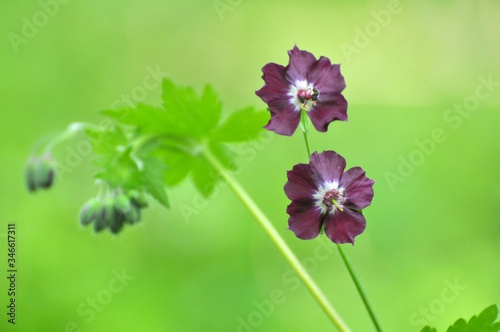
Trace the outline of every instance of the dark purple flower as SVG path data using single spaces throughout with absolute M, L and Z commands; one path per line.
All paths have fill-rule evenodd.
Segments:
M 365 230 L 366 222 L 361 210 L 370 205 L 374 194 L 372 187 L 375 181 L 367 178 L 362 168 L 354 167 L 344 172 L 346 164 L 345 159 L 334 151 L 325 151 L 319 154 L 315 152 L 311 155 L 309 164 L 296 164 L 292 170 L 287 172 L 288 181 L 284 187 L 285 193 L 292 202 L 287 208 L 289 228 L 299 239 L 312 239 L 318 236 L 323 226 L 326 234 L 334 243 L 354 243 L 354 238 Z
M 291 136 L 299 125 L 301 110 L 306 110 L 315 128 L 321 132 L 326 132 L 329 124 L 335 120 L 347 121 L 347 102 L 341 93 L 345 86 L 345 81 L 340 72 L 340 65 L 336 64 L 332 65 L 328 58 L 321 56 L 318 60 L 309 52 L 299 50 L 296 45 L 292 50 L 288 51 L 289 57 L 289 63 L 286 67 L 273 63 L 269 63 L 262 68 L 265 85 L 255 93 L 268 105 L 271 113 L 271 118 L 269 122 L 264 128 L 271 130 L 278 134 Z

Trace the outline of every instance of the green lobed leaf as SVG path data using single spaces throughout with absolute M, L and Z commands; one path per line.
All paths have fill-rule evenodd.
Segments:
M 185 87 L 177 86 L 171 81 L 165 78 L 162 83 L 163 94 L 162 92 L 163 107 L 167 113 L 171 115 L 173 120 L 186 131 L 186 135 L 198 138 L 205 136 L 210 131 L 204 127 L 200 119 L 207 118 L 202 113 L 199 100 L 196 95 L 195 91 L 190 87 Z M 169 130 L 168 128 L 164 128 L 165 132 Z
M 200 112 L 198 115 L 198 121 L 208 130 L 209 134 L 211 130 L 216 127 L 220 120 L 221 111 L 222 105 L 218 99 L 217 95 L 211 86 L 207 84 L 200 98 Z
M 150 156 L 149 153 L 157 146 L 155 142 L 151 144 L 145 144 L 140 151 L 137 152 L 137 156 L 133 155 L 132 142 L 128 139 L 126 134 L 118 125 L 109 129 L 103 131 L 88 129 L 86 133 L 93 145 L 94 152 L 101 155 L 94 160 L 95 164 L 101 167 L 101 170 L 95 174 L 95 177 L 104 180 L 111 188 L 115 188 L 119 187 L 125 190 L 143 188 L 164 206 L 169 207 L 168 199 L 164 187 L 164 173 L 166 166 L 162 163 L 160 159 Z M 143 109 L 152 109 L 150 108 L 140 108 Z
M 167 206 L 168 202 L 163 187 L 158 184 L 161 172 L 162 185 L 173 186 L 180 182 L 190 174 L 195 185 L 202 194 L 208 197 L 213 191 L 219 179 L 211 165 L 204 159 L 202 150 L 207 149 L 226 169 L 235 170 L 236 166 L 234 160 L 235 154 L 224 144 L 254 140 L 258 138 L 269 118 L 269 113 L 265 111 L 257 111 L 252 107 L 242 109 L 231 114 L 223 124 L 218 126 L 221 115 L 221 102 L 211 86 L 206 84 L 199 98 L 191 87 L 178 86 L 168 79 L 164 79 L 162 83 L 162 108 L 139 104 L 134 108 L 125 108 L 101 111 L 102 114 L 112 118 L 128 126 L 133 126 L 140 137 L 146 137 L 150 135 L 157 141 L 158 145 L 151 145 L 149 156 L 154 156 L 167 166 L 160 171 L 155 168 L 154 176 L 148 173 L 146 177 L 135 176 L 131 178 L 141 179 L 147 191 L 163 204 Z M 97 162 L 105 169 L 99 174 L 104 178 L 112 178 L 110 165 L 116 166 L 116 156 L 103 158 Z M 101 150 L 103 154 L 108 153 L 113 155 L 113 143 L 110 148 Z M 112 179 L 116 182 L 126 180 L 122 179 Z
M 131 143 L 124 131 L 118 125 L 105 130 L 86 129 L 86 134 L 92 144 L 94 152 L 99 155 L 92 162 L 102 168 L 99 172 L 95 174 L 95 177 L 104 180 L 112 187 L 124 187 L 141 185 L 142 183 L 136 180 L 138 176 L 136 166 L 129 156 Z
M 445 332 L 498 332 L 500 329 L 500 322 L 493 323 L 497 317 L 498 313 L 498 309 L 496 305 L 491 305 L 485 309 L 477 316 L 472 316 L 468 322 L 462 318 L 459 319 L 452 325 Z M 420 332 L 437 332 L 437 329 L 426 326 Z
M 138 103 L 135 108 L 128 108 L 128 107 L 117 109 L 103 110 L 100 113 L 119 121 L 124 124 L 138 127 L 141 133 L 146 134 L 162 134 L 166 132 L 166 129 L 172 135 L 190 135 L 189 127 L 183 126 L 183 122 L 178 120 L 175 115 L 176 114 L 166 112 L 164 109 L 144 104 Z
M 203 158 L 198 158 L 192 170 L 192 178 L 195 185 L 202 195 L 208 198 L 213 192 L 217 184 L 220 179 L 219 176 L 209 163 Z
M 467 323 L 463 318 L 459 319 L 452 325 L 447 329 L 447 332 L 456 331 L 454 332 L 459 332 L 461 331 L 466 332 L 467 330 Z
M 87 129 L 86 128 L 85 133 L 92 145 L 94 153 L 104 155 L 117 154 L 121 148 L 125 148 L 129 143 L 128 139 L 121 127 L 115 126 L 105 130 Z
M 144 168 L 143 173 L 146 191 L 150 194 L 161 204 L 168 208 L 169 207 L 169 203 L 163 182 L 164 174 L 163 174 L 166 167 L 161 161 L 155 158 L 150 157 L 142 159 L 144 163 Z
M 263 131 L 262 127 L 265 126 L 269 119 L 269 113 L 265 111 L 257 111 L 252 107 L 248 107 L 241 110 L 234 112 L 217 130 L 214 135 L 214 139 L 221 142 L 241 142 L 253 140 L 258 138 L 259 134 Z
M 106 163 L 101 165 L 102 169 L 97 173 L 96 172 L 95 177 L 104 180 L 109 184 L 111 188 L 115 188 L 120 187 L 126 189 L 131 189 L 144 186 L 145 182 L 142 173 L 138 168 L 136 162 L 130 157 L 130 150 L 127 150 L 117 155 L 111 156 L 112 155 L 106 156 L 101 160 L 97 160 L 101 163 L 105 162 L 104 158 L 107 158 Z
M 426 326 L 420 331 L 423 332 L 436 332 L 438 331 L 434 328 L 428 327 L 430 326 Z
M 167 167 L 164 174 L 164 181 L 167 186 L 174 186 L 186 178 L 189 173 L 193 167 L 196 160 L 193 156 L 180 150 L 164 149 L 163 150 L 159 150 L 154 154 L 164 162 Z
M 491 305 L 485 309 L 479 314 L 478 319 L 477 319 L 479 323 L 486 326 L 487 325 L 489 326 L 493 324 L 493 323 L 497 317 L 498 313 L 498 309 L 496 305 Z

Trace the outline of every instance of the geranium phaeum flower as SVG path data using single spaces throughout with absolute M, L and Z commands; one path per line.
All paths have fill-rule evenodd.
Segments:
M 317 60 L 314 55 L 306 51 L 301 51 L 296 46 L 288 52 L 289 56 L 289 63 L 286 67 L 273 63 L 269 63 L 262 68 L 265 85 L 255 93 L 267 104 L 271 113 L 271 118 L 269 122 L 264 128 L 273 131 L 277 134 L 291 136 L 299 125 L 302 110 L 306 111 L 316 129 L 321 132 L 326 132 L 329 124 L 335 120 L 347 121 L 347 102 L 341 93 L 345 86 L 345 81 L 340 72 L 340 65 L 336 64 L 332 65 L 329 59 L 322 56 Z
M 346 164 L 345 159 L 334 151 L 325 151 L 319 154 L 315 152 L 311 155 L 309 164 L 296 164 L 292 170 L 287 172 L 288 181 L 284 187 L 286 195 L 292 202 L 287 208 L 289 228 L 299 239 L 312 239 L 318 236 L 323 226 L 326 235 L 335 243 L 354 243 L 354 238 L 365 230 L 366 222 L 361 210 L 370 205 L 374 194 L 372 187 L 375 181 L 367 178 L 362 168 L 354 167 L 344 172 Z

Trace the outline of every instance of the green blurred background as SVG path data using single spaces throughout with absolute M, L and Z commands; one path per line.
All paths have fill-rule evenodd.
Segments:
M 209 202 L 200 200 L 189 181 L 170 191 L 171 211 L 154 204 L 143 214 L 143 222 L 116 237 L 106 233 L 96 235 L 77 224 L 79 208 L 98 191 L 91 178 L 95 169 L 87 155 L 49 191 L 29 194 L 23 186 L 23 167 L 32 145 L 39 137 L 62 129 L 74 121 L 100 122 L 96 111 L 114 106 L 126 94 L 136 101 L 160 104 L 160 87 L 144 88 L 143 81 L 151 71 L 158 71 L 181 84 L 192 85 L 199 91 L 205 83 L 212 83 L 224 102 L 224 116 L 245 105 L 265 106 L 253 92 L 262 86 L 261 67 L 269 62 L 288 63 L 287 52 L 295 45 L 340 64 L 346 79 L 349 123 L 334 123 L 327 134 L 311 134 L 312 150 L 334 149 L 347 159 L 348 167 L 361 165 L 376 182 L 374 204 L 365 210 L 367 228 L 353 246 L 345 246 L 385 331 L 418 331 L 426 322 L 443 330 L 459 316 L 471 316 L 491 304 L 500 302 L 500 255 L 498 206 L 500 129 L 499 1 L 344 1 L 340 2 L 268 1 L 66 1 L 64 5 L 44 0 L 0 3 L 0 76 L 1 197 L 0 264 L 4 276 L 7 261 L 6 224 L 17 224 L 17 318 L 15 328 L 7 325 L 7 279 L 1 277 L 1 330 L 38 331 L 329 331 L 335 330 L 304 287 L 296 282 L 282 257 L 228 188 L 221 187 Z M 336 251 L 325 239 L 300 241 L 287 229 L 286 198 L 282 189 L 289 169 L 296 163 L 306 161 L 301 134 L 291 138 L 268 135 L 263 142 L 239 148 L 241 169 L 236 176 L 270 218 L 354 331 L 372 331 L 371 323 Z M 62 163 L 82 139 L 81 135 L 58 150 L 57 156 Z M 430 150 L 433 130 L 444 131 L 444 138 L 426 155 L 418 143 Z M 116 274 L 125 272 L 131 280 L 115 283 Z M 94 310 L 86 301 L 98 298 Z M 466 110 L 461 113 L 453 112 L 454 104 Z M 268 304 L 280 293 L 279 303 Z M 24 26 L 36 22 L 35 30 Z M 187 218 L 182 209 L 192 212 Z

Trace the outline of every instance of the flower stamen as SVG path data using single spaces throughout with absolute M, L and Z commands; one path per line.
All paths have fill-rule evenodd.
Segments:
M 338 203 L 333 199 L 332 198 L 332 202 L 342 213 L 344 210 L 344 209 L 338 205 Z
M 327 211 L 332 211 L 336 208 L 342 212 L 345 210 L 341 206 L 344 202 L 344 194 L 341 190 L 333 189 L 331 190 L 326 192 L 323 197 L 322 202 L 322 203 L 326 208 Z
M 315 88 L 306 88 L 308 89 L 299 90 L 297 94 L 297 97 L 300 103 L 300 108 L 305 111 L 308 111 L 320 101 L 319 98 L 319 91 Z

